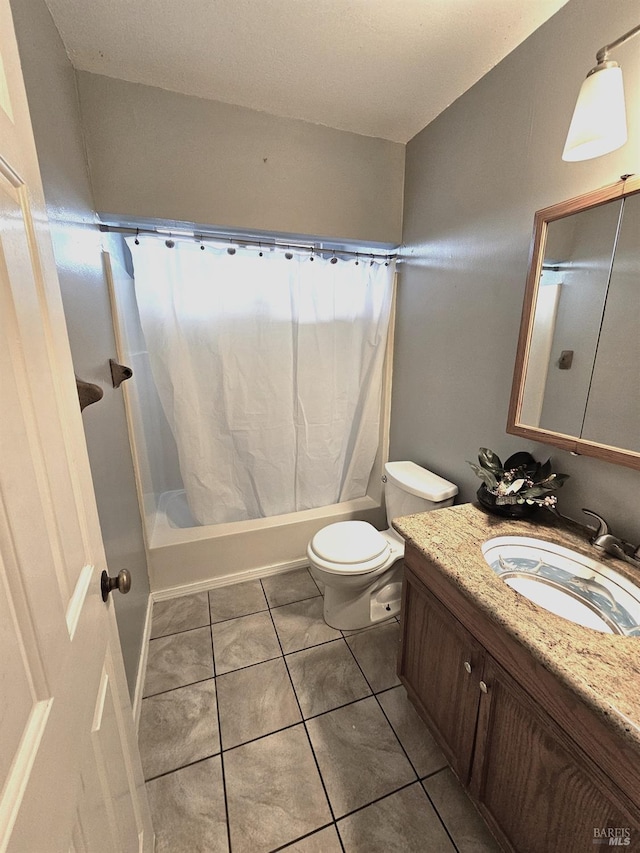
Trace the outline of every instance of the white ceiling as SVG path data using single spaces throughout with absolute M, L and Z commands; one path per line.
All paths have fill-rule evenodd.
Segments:
M 565 4 L 568 0 L 46 0 L 72 63 L 78 69 L 189 94 L 399 142 L 409 140 Z

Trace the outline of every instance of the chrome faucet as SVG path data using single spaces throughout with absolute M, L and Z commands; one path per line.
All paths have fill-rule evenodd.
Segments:
M 587 509 L 582 509 L 584 513 L 594 518 L 598 523 L 598 525 L 589 541 L 595 548 L 603 553 L 617 557 L 632 565 L 640 568 L 640 545 L 635 546 L 612 534 L 606 521 L 599 514 Z

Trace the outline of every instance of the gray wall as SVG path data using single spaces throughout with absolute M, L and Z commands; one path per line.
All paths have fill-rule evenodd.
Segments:
M 12 0 L 12 9 L 49 217 L 75 371 L 82 379 L 100 384 L 104 391 L 104 399 L 82 412 L 103 538 L 111 575 L 126 567 L 132 574 L 132 590 L 127 596 L 115 596 L 117 620 L 130 690 L 134 684 L 140 652 L 149 588 L 140 517 L 136 496 L 122 394 L 111 387 L 108 359 L 116 355 L 107 289 L 102 269 L 100 235 L 95 226 L 94 207 L 83 146 L 75 74 L 43 0 Z
M 618 180 L 622 173 L 640 173 L 640 36 L 616 51 L 614 57 L 624 70 L 630 141 L 617 152 L 583 163 L 562 163 L 561 153 L 578 90 L 599 49 L 638 23 L 638 0 L 573 0 L 408 144 L 405 186 L 404 235 L 408 263 L 402 265 L 398 297 L 391 431 L 391 458 L 409 458 L 431 467 L 461 486 L 461 500 L 472 500 L 479 483 L 464 460 L 474 460 L 479 446 L 487 446 L 504 456 L 518 449 L 529 449 L 540 460 L 551 454 L 558 468 L 572 476 L 560 494 L 560 510 L 579 517 L 583 505 L 605 514 L 617 532 L 640 542 L 640 472 L 526 442 L 504 433 L 535 210 Z
M 252 110 L 80 71 L 78 83 L 94 197 L 99 212 L 117 216 L 180 220 L 223 227 L 318 235 L 331 238 L 398 244 L 401 238 L 405 146 L 401 144 L 275 116 Z

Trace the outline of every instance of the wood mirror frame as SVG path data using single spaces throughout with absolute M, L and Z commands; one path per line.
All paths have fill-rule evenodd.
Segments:
M 535 441 L 548 444 L 577 454 L 589 456 L 640 470 L 640 452 L 610 445 L 522 423 L 521 416 L 538 292 L 547 239 L 547 231 L 550 223 L 581 211 L 591 209 L 617 199 L 623 199 L 640 192 L 640 177 L 623 176 L 619 182 L 537 211 L 534 218 L 534 228 L 515 365 L 506 432 Z

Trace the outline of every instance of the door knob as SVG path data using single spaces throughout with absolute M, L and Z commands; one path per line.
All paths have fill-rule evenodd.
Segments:
M 109 577 L 106 570 L 103 570 L 101 577 L 101 583 L 102 599 L 106 602 L 110 592 L 116 589 L 124 594 L 128 593 L 131 588 L 131 577 L 130 572 L 126 569 L 122 569 L 116 577 Z
M 480 691 L 486 694 L 488 692 L 488 688 L 487 684 L 483 681 L 480 681 L 479 684 Z
M 469 674 L 471 674 L 472 670 L 472 666 L 470 662 L 468 661 L 464 661 L 464 667 L 465 671 Z

